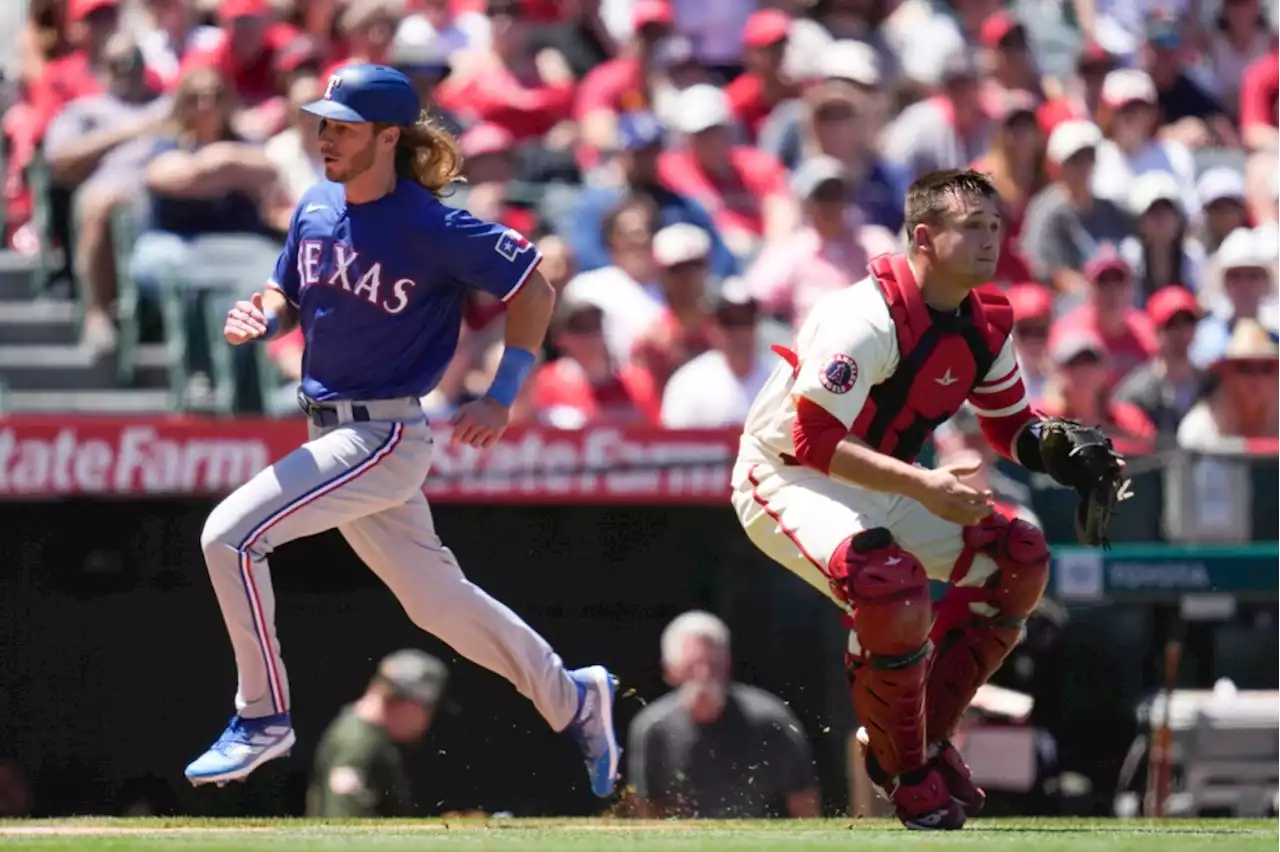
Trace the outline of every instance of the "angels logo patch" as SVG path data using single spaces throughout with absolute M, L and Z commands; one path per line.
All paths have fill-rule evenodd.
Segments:
M 841 353 L 832 357 L 830 361 L 822 368 L 820 375 L 820 381 L 825 388 L 834 394 L 843 394 L 852 389 L 856 382 L 858 375 L 858 367 L 853 358 L 845 354 Z

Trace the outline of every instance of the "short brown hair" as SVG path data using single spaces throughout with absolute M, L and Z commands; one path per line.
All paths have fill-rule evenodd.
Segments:
M 975 196 L 992 199 L 998 198 L 997 190 L 986 175 L 971 169 L 963 170 L 945 170 L 930 172 L 916 179 L 908 188 L 905 209 L 905 225 L 908 241 L 918 225 L 930 225 L 938 223 L 947 211 L 950 198 Z

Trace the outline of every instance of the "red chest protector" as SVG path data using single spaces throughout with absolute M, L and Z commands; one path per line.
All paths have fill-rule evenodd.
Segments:
M 970 295 L 954 316 L 942 316 L 928 310 L 905 256 L 884 254 L 872 260 L 870 270 L 888 306 L 896 332 L 900 360 L 893 375 L 871 389 L 868 400 L 849 432 L 880 452 L 907 462 L 913 461 L 937 426 L 954 416 L 977 385 L 983 381 L 1010 334 L 1013 318 L 1011 307 L 1002 294 L 985 288 Z

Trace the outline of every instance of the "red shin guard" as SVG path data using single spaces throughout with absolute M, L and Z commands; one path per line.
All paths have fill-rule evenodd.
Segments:
M 926 761 L 924 697 L 930 647 L 928 637 L 932 616 L 927 576 L 918 560 L 895 544 L 888 530 L 874 529 L 853 537 L 835 553 L 830 568 L 833 587 L 852 607 L 851 628 L 857 643 L 845 657 L 855 712 L 869 734 L 871 751 L 884 771 L 894 777 L 923 766 Z
M 951 580 L 957 581 L 967 573 L 974 554 L 981 553 L 995 562 L 996 570 L 982 587 L 952 587 L 938 606 L 931 636 L 935 649 L 928 679 L 927 740 L 931 743 L 949 739 L 980 686 L 994 674 L 1017 643 L 1024 622 L 1042 596 L 1048 577 L 1049 549 L 1041 531 L 1025 522 L 993 515 L 976 525 L 964 528 L 965 554 Z

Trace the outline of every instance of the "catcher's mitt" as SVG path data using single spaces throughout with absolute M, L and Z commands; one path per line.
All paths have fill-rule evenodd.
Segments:
M 1123 478 L 1123 456 L 1115 450 L 1111 441 L 1101 430 L 1071 419 L 1059 417 L 1046 417 L 1039 423 L 1039 443 L 1045 470 L 1060 484 L 1075 489 L 1081 497 L 1076 514 L 1076 528 L 1079 539 L 1084 544 L 1109 549 L 1109 543 L 1106 534 L 1116 503 L 1130 497 L 1129 481 Z

